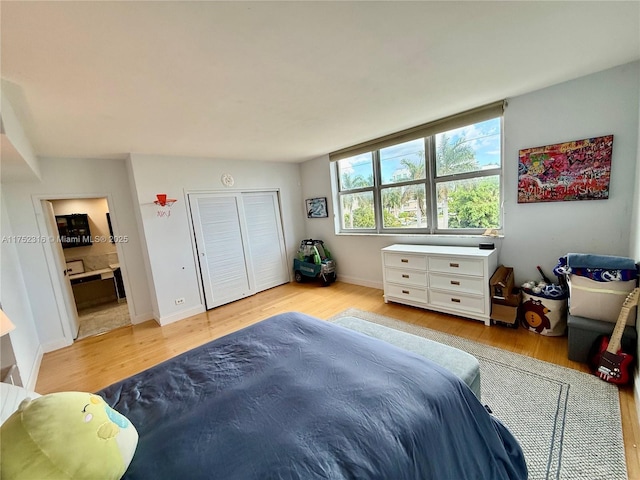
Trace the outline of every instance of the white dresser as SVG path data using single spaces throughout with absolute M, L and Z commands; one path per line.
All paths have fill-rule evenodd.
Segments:
M 396 244 L 382 249 L 384 292 L 385 303 L 391 301 L 483 321 L 488 327 L 490 323 L 490 311 L 491 303 L 489 281 L 497 266 L 497 250 L 482 250 L 476 247 L 460 247 Z

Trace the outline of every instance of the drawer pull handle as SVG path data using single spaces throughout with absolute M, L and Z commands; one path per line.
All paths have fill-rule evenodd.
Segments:
M 403 263 L 407 263 L 410 261 L 407 259 L 401 259 L 401 262 Z
M 452 280 L 450 282 L 451 285 L 460 285 L 460 281 L 456 281 Z
M 402 293 L 405 294 L 410 294 L 410 291 L 406 290 L 402 290 Z
M 453 268 L 459 268 L 459 264 L 457 263 L 449 263 L 449 266 Z
M 455 298 L 451 298 L 451 301 L 455 303 L 459 303 L 462 301 L 459 299 Z
M 402 278 L 409 278 L 411 277 L 407 274 L 402 274 Z

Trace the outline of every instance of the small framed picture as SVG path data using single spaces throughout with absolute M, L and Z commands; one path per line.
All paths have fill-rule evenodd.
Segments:
M 326 197 L 320 197 L 316 198 L 306 199 L 306 209 L 308 218 L 324 218 L 328 217 L 327 204 Z

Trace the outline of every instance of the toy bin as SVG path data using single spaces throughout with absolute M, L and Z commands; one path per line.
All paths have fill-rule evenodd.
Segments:
M 560 336 L 565 334 L 567 327 L 567 294 L 566 289 L 558 285 L 552 284 L 548 284 L 537 285 L 532 287 L 530 283 L 522 285 L 521 322 L 522 326 L 527 329 L 546 336 Z

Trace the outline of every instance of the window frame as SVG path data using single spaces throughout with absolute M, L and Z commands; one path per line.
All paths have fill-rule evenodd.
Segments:
M 502 112 L 481 118 L 469 118 L 469 122 L 458 121 L 458 127 L 450 128 L 450 123 L 443 120 L 435 123 L 442 123 L 442 128 L 432 128 L 429 135 L 411 138 L 403 138 L 402 132 L 397 133 L 397 143 L 389 143 L 388 135 L 378 148 L 373 148 L 368 152 L 359 146 L 360 151 L 354 155 L 365 153 L 371 153 L 373 186 L 347 190 L 343 190 L 339 161 L 353 156 L 343 154 L 339 158 L 332 159 L 335 163 L 336 190 L 335 195 L 335 210 L 338 214 L 336 226 L 338 234 L 347 235 L 351 234 L 390 235 L 446 235 L 450 236 L 479 235 L 485 232 L 486 228 L 438 228 L 438 207 L 437 200 L 438 184 L 469 179 L 478 179 L 497 176 L 499 184 L 499 225 L 491 228 L 502 229 L 504 218 L 503 202 L 504 188 L 504 118 Z M 500 125 L 500 167 L 490 168 L 436 177 L 436 135 L 457 128 L 471 125 L 498 118 Z M 423 228 L 401 228 L 383 227 L 383 191 L 389 188 L 400 187 L 417 184 L 425 186 L 425 194 L 427 226 Z M 380 149 L 399 144 L 422 137 L 424 144 L 425 178 L 382 185 L 380 157 Z M 343 224 L 344 218 L 342 196 L 366 192 L 372 192 L 376 228 L 345 228 Z M 375 141 L 369 143 L 375 147 Z

